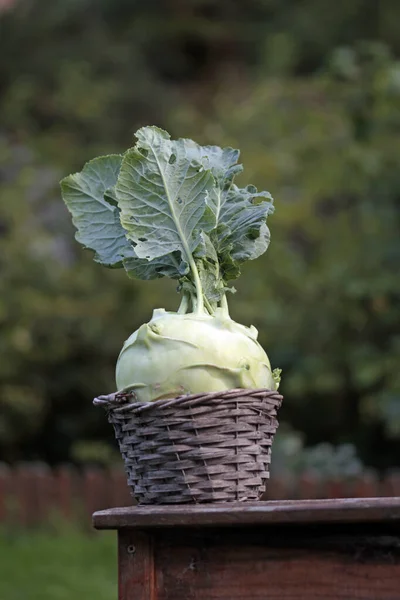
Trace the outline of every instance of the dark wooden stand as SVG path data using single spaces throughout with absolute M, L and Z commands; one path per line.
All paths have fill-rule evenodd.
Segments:
M 118 529 L 119 559 L 119 600 L 400 600 L 400 498 L 375 498 L 268 502 L 252 503 L 118 508 L 95 513 L 93 519 L 96 529 Z

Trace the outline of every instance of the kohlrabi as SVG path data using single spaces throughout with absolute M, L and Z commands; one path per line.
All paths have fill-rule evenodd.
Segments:
M 158 309 L 154 311 L 151 321 L 143 325 L 127 339 L 121 351 L 116 368 L 117 390 L 134 390 L 138 400 L 145 402 L 189 393 L 214 392 L 235 388 L 257 388 L 278 389 L 280 370 L 272 371 L 268 357 L 257 341 L 257 331 L 234 322 L 229 315 L 226 293 L 230 291 L 227 282 L 238 277 L 242 263 L 260 256 L 268 248 L 270 236 L 266 223 L 267 216 L 273 212 L 272 198 L 268 192 L 258 192 L 254 186 L 239 189 L 233 182 L 234 176 L 243 169 L 238 163 L 239 151 L 215 146 L 200 146 L 188 139 L 171 140 L 169 134 L 156 127 L 145 127 L 136 132 L 137 144 L 122 155 L 112 155 L 97 158 L 87 163 L 81 172 L 65 178 L 61 183 L 62 194 L 77 229 L 76 239 L 95 252 L 95 261 L 110 267 L 123 267 L 130 277 L 147 280 L 166 276 L 177 280 L 182 297 L 180 307 L 176 313 Z

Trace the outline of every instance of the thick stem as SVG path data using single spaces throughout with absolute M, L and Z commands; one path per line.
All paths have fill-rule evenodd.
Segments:
M 229 309 L 226 294 L 224 294 L 221 299 L 221 301 L 220 305 L 226 317 L 230 318 Z
M 185 292 L 183 295 L 181 302 L 181 303 L 177 312 L 179 314 L 186 314 L 188 310 L 189 306 L 189 295 Z
M 197 299 L 195 295 L 193 295 L 195 294 L 191 295 L 191 303 L 192 313 L 194 313 L 198 314 L 197 311 Z
M 210 314 L 211 315 L 213 315 L 214 311 L 212 306 L 208 300 L 206 296 L 204 296 L 204 303 L 207 310 Z
M 193 259 L 194 258 L 189 258 L 189 262 L 192 272 L 194 280 L 196 292 L 196 307 L 194 311 L 196 314 L 200 314 L 204 313 L 204 304 L 202 287 L 197 267 Z

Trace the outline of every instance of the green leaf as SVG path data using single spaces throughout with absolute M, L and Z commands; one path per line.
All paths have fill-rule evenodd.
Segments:
M 178 142 L 184 144 L 188 156 L 193 160 L 203 165 L 204 168 L 211 170 L 216 184 L 208 193 L 207 199 L 209 204 L 215 215 L 216 225 L 218 224 L 224 194 L 230 189 L 234 176 L 243 170 L 242 164 L 237 164 L 240 154 L 239 150 L 233 149 L 231 147 L 221 148 L 217 146 L 201 146 L 189 139 L 183 139 Z
M 204 295 L 214 310 L 217 304 L 227 290 L 221 275 L 218 256 L 215 248 L 208 234 L 202 233 L 203 243 L 196 255 L 196 263 L 204 294 Z
M 233 184 L 229 190 L 223 194 L 219 217 L 219 223 L 212 237 L 218 252 L 225 280 L 236 278 L 240 273 L 239 265 L 246 261 L 256 259 L 267 250 L 270 240 L 270 233 L 266 223 L 267 216 L 273 213 L 274 208 L 271 195 L 267 192 L 258 192 L 254 186 L 248 186 L 242 190 Z
M 95 253 L 94 260 L 106 266 L 122 267 L 123 258 L 133 256 L 133 248 L 127 239 L 119 217 L 119 211 L 113 200 L 115 196 L 113 189 L 116 183 L 121 164 L 122 157 L 118 155 L 111 155 L 97 158 L 87 163 L 81 172 L 68 176 L 61 181 L 62 196 L 66 205 L 72 216 L 73 223 L 77 229 L 76 239 L 86 247 L 92 249 Z
M 179 279 L 189 272 L 189 264 L 181 260 L 179 252 L 175 252 L 166 256 L 156 258 L 151 261 L 137 257 L 125 259 L 123 265 L 130 278 L 145 280 L 149 280 L 159 278 L 166 276 L 172 279 Z
M 235 175 L 243 170 L 243 166 L 237 164 L 240 155 L 240 151 L 230 147 L 222 148 L 215 146 L 201 146 L 189 139 L 181 139 L 177 142 L 184 145 L 187 156 L 190 160 L 199 162 L 205 169 L 209 169 L 213 175 L 218 187 L 222 189 L 231 181 Z
M 281 377 L 282 369 L 276 368 L 272 371 L 272 376 L 276 386 L 276 390 L 278 390 L 281 381 Z
M 191 140 L 181 140 L 191 158 L 201 163 L 205 168 L 209 168 L 213 174 L 216 184 L 208 193 L 207 202 L 215 214 L 216 226 L 211 235 L 211 239 L 218 253 L 217 261 L 221 262 L 221 269 L 215 267 L 214 260 L 206 261 L 206 268 L 210 273 L 206 276 L 203 268 L 199 266 L 199 271 L 202 281 L 207 277 L 208 281 L 207 287 L 210 291 L 210 283 L 216 276 L 217 270 L 219 279 L 222 271 L 225 280 L 234 279 L 240 275 L 240 263 L 257 258 L 267 250 L 270 239 L 270 234 L 266 222 L 267 215 L 273 213 L 272 196 L 267 192 L 258 192 L 254 186 L 249 186 L 242 190 L 233 184 L 233 177 L 242 170 L 242 165 L 238 165 L 239 151 L 231 148 L 220 148 L 216 146 L 200 146 Z M 217 285 L 215 289 L 227 289 L 222 285 Z
M 193 254 L 202 243 L 201 231 L 211 231 L 215 224 L 215 217 L 207 202 L 207 195 L 214 185 L 214 179 L 210 171 L 206 170 L 189 156 L 185 145 L 182 141 L 172 142 L 168 133 L 156 127 L 146 127 L 139 130 L 136 134 L 138 141 L 135 147 L 127 152 L 124 156 L 116 188 L 116 194 L 121 212 L 121 222 L 127 233 L 127 237 L 134 243 L 136 255 L 140 258 L 152 260 L 178 252 L 181 262 L 188 263 L 193 262 Z M 183 267 L 179 265 L 180 275 Z
M 209 311 L 215 309 L 228 289 L 225 282 L 238 276 L 241 262 L 255 258 L 265 251 L 269 242 L 269 231 L 265 223 L 266 217 L 272 210 L 269 193 L 259 193 L 252 185 L 242 190 L 233 184 L 233 178 L 243 167 L 238 164 L 239 150 L 214 146 L 201 146 L 188 139 L 171 140 L 168 133 L 156 127 L 145 127 L 136 132 L 137 144 L 122 156 L 116 155 L 97 158 L 86 165 L 81 173 L 69 176 L 61 182 L 63 197 L 73 217 L 73 221 L 78 230 L 76 237 L 81 243 L 95 251 L 95 260 L 107 266 L 123 266 L 131 278 L 152 279 L 166 276 L 180 281 L 180 288 L 190 292 L 195 307 L 201 312 L 204 301 Z

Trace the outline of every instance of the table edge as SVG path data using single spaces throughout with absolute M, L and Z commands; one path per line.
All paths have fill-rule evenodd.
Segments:
M 92 522 L 95 529 L 111 529 L 169 527 L 192 527 L 201 526 L 232 527 L 258 525 L 306 524 L 321 523 L 400 522 L 400 497 L 381 497 L 377 498 L 346 498 L 311 500 L 268 501 L 187 505 L 146 505 L 115 508 L 94 512 Z

